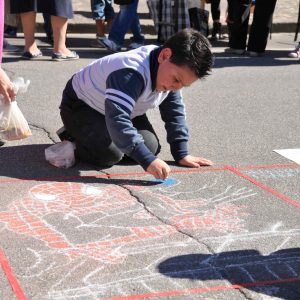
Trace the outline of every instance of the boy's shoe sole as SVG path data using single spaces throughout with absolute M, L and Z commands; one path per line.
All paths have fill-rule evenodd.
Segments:
M 56 131 L 56 133 L 61 141 L 67 140 L 73 142 L 74 140 L 74 139 L 66 130 L 64 126 L 62 127 Z

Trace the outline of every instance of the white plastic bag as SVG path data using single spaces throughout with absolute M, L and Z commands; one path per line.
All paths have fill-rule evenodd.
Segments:
M 0 95 L 0 137 L 6 140 L 17 140 L 26 138 L 32 134 L 28 124 L 23 114 L 18 106 L 16 101 L 9 102 L 5 101 L 2 95 Z M 25 83 L 23 78 L 19 77 L 13 81 L 14 90 L 16 94 L 21 93 L 25 93 L 30 83 L 28 79 Z
M 75 156 L 74 152 L 75 148 L 75 144 L 69 141 L 65 140 L 64 140 L 45 149 L 45 157 L 48 162 L 56 167 L 61 168 L 68 168 L 74 165 L 75 163 Z
M 30 83 L 30 80 L 24 81 L 24 78 L 20 77 L 18 77 L 12 81 L 13 87 L 16 94 L 21 93 L 25 93 L 27 90 Z

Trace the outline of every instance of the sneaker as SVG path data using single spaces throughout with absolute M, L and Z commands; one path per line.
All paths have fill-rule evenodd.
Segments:
M 4 145 L 5 143 L 5 141 L 0 138 L 0 147 Z
M 74 51 L 73 51 L 68 55 L 66 55 L 58 52 L 54 52 L 52 55 L 52 60 L 57 61 L 68 61 L 75 60 L 79 59 L 79 55 Z
M 62 127 L 56 131 L 56 133 L 61 141 L 67 140 L 73 142 L 74 140 L 74 139 L 67 131 L 64 126 Z
M 96 39 L 92 40 L 90 44 L 91 47 L 96 48 L 105 48 L 103 44 L 104 43 L 99 42 L 105 39 L 106 37 L 105 35 L 103 36 L 96 35 Z
M 144 43 L 142 43 L 132 42 L 128 47 L 129 51 L 130 50 L 136 49 L 144 45 Z
M 16 53 L 14 52 L 20 52 L 20 49 L 16 46 L 12 45 L 5 39 L 4 38 L 3 45 L 3 52 L 9 53 L 10 52 Z
M 107 38 L 102 39 L 104 40 L 99 40 L 99 41 L 106 49 L 111 51 L 113 52 L 117 52 L 121 51 L 121 46 L 118 45 L 113 41 Z
M 245 53 L 245 50 L 243 49 L 225 48 L 224 52 L 227 53 L 232 54 L 236 54 L 241 55 Z
M 300 58 L 300 42 L 297 47 L 291 52 L 288 54 L 288 57 L 295 58 Z
M 7 38 L 13 38 L 17 37 L 17 27 L 9 26 L 8 25 L 4 32 L 4 37 Z

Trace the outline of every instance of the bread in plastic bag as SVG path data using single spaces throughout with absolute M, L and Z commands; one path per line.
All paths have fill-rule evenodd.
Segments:
M 75 163 L 75 156 L 74 152 L 75 148 L 75 144 L 72 142 L 65 140 L 63 141 L 55 144 L 45 149 L 45 157 L 48 162 L 54 166 L 60 168 L 68 168 L 74 165 Z
M 9 102 L 4 100 L 3 96 L 1 94 L 0 97 L 0 138 L 11 141 L 12 140 L 18 140 L 26 138 L 32 135 L 31 131 L 27 122 L 23 114 L 18 106 L 16 101 Z M 14 90 L 16 94 L 21 93 L 25 93 L 30 83 L 28 79 L 25 83 L 23 78 L 19 77 L 11 83 L 13 83 Z

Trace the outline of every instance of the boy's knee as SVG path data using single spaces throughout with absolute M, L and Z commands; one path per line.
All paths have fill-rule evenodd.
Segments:
M 104 149 L 99 150 L 95 149 L 87 149 L 81 145 L 76 145 L 76 147 L 75 154 L 77 158 L 85 162 L 87 162 L 96 166 L 105 167 L 110 167 L 118 163 L 122 159 L 124 154 L 118 149 L 114 146 Z
M 160 152 L 161 148 L 158 137 L 152 132 L 148 130 L 139 130 L 139 132 L 143 137 L 145 145 L 146 145 L 151 152 L 155 155 L 156 155 Z

